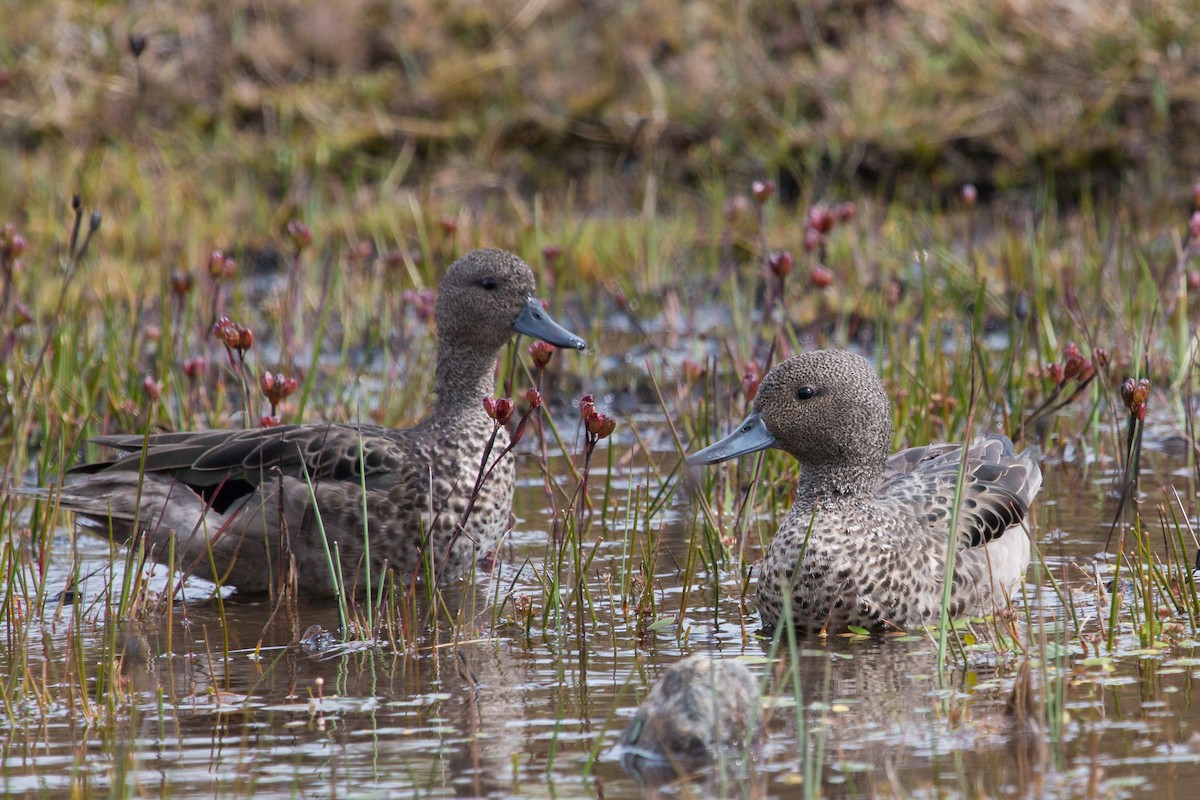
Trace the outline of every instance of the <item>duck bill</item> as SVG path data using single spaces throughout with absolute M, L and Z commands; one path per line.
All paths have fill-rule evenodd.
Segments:
M 712 464 L 722 462 L 743 455 L 767 449 L 776 443 L 776 438 L 767 428 L 759 413 L 752 413 L 731 433 L 717 442 L 689 456 L 686 461 L 691 464 Z
M 540 300 L 531 296 L 513 323 L 513 328 L 516 332 L 530 336 L 561 348 L 569 348 L 583 351 L 587 346 L 584 340 L 564 328 L 552 319 L 543 308 Z

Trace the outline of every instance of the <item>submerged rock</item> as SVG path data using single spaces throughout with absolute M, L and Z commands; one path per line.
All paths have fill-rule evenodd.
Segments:
M 752 747 L 759 719 L 759 687 L 756 679 L 741 662 L 699 654 L 686 657 L 663 673 L 621 736 L 619 748 L 623 765 L 638 778 L 648 770 L 682 772 L 702 767 L 724 757 L 736 758 Z

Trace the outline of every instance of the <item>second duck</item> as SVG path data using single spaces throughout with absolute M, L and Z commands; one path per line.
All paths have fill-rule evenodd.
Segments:
M 794 503 L 771 542 L 758 576 L 758 603 L 763 626 L 769 629 L 789 618 L 798 629 L 837 630 L 847 626 L 909 628 L 938 623 L 940 618 L 948 544 L 953 537 L 955 558 L 949 609 L 951 617 L 986 613 L 1004 607 L 1026 573 L 1031 547 L 1023 523 L 1043 478 L 1031 451 L 1016 454 L 1009 438 L 995 434 L 968 446 L 956 528 L 951 538 L 954 499 L 963 455 L 962 444 L 935 444 L 888 455 L 893 432 L 890 403 L 881 381 L 864 358 L 842 350 L 804 352 L 776 366 L 764 377 L 753 403 L 753 413 L 725 438 L 689 457 L 692 464 L 711 464 L 775 446 L 797 458 L 800 468 Z

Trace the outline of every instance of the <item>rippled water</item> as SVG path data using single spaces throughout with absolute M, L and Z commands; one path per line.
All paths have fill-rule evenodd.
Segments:
M 753 602 L 742 608 L 740 573 L 705 574 L 685 589 L 693 510 L 682 491 L 649 523 L 629 508 L 646 506 L 646 468 L 616 465 L 608 493 L 592 492 L 607 524 L 594 523 L 585 541 L 597 547 L 588 574 L 586 625 L 577 626 L 573 604 L 566 617 L 542 619 L 543 571 L 551 520 L 541 482 L 526 456 L 516 506 L 518 522 L 493 583 L 450 594 L 449 605 L 473 623 L 456 626 L 442 619 L 410 646 L 307 647 L 298 643 L 310 626 L 338 630 L 337 610 L 321 603 L 274 609 L 269 604 L 208 598 L 202 588 L 164 614 L 125 626 L 104 626 L 103 583 L 110 579 L 108 546 L 97 538 L 61 539 L 52 554 L 43 624 L 29 626 L 23 641 L 8 630 L 1 667 L 8 709 L 1 723 L 3 789 L 10 794 L 61 796 L 109 791 L 168 796 L 344 797 L 349 796 L 626 797 L 644 793 L 610 752 L 624 724 L 661 671 L 691 651 L 743 658 L 766 685 L 771 702 L 768 737 L 748 776 L 710 775 L 663 792 L 788 797 L 806 793 L 794 694 L 757 632 Z M 805 737 L 823 796 L 1193 797 L 1200 782 L 1200 719 L 1195 700 L 1200 654 L 1184 619 L 1149 648 L 1138 642 L 1126 613 L 1111 658 L 1100 644 L 1107 611 L 1098 605 L 1095 579 L 1110 575 L 1112 560 L 1100 557 L 1115 509 L 1110 461 L 1066 447 L 1068 458 L 1050 457 L 1034 529 L 1053 583 L 1042 569 L 1033 570 L 1018 615 L 1032 655 L 1034 696 L 1043 697 L 1056 656 L 1066 675 L 1061 743 L 1012 722 L 1006 709 L 1023 656 L 970 647 L 939 683 L 935 643 L 925 635 L 807 638 L 798 643 Z M 1172 498 L 1160 485 L 1171 480 L 1190 509 L 1190 473 L 1165 424 L 1148 448 L 1143 517 Z M 651 538 L 660 549 L 653 583 L 658 608 L 642 625 L 617 588 L 628 564 L 638 573 Z M 122 654 L 119 687 L 131 704 L 95 702 L 95 684 L 114 652 Z M 92 575 L 71 604 L 51 600 L 66 584 L 73 554 Z M 528 636 L 511 598 L 496 607 L 491 598 L 522 596 L 535 603 Z M 93 701 L 75 696 L 79 671 L 88 673 Z M 1066 619 L 1071 612 L 1083 621 L 1083 645 Z M 663 463 L 675 458 L 663 436 Z M 639 423 L 651 431 L 653 413 Z

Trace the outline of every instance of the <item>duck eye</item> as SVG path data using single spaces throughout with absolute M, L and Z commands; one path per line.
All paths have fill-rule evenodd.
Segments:
M 808 400 L 816 395 L 815 389 L 809 386 L 803 386 L 797 392 L 797 398 L 800 400 Z
M 497 287 L 497 281 L 492 277 L 486 277 L 481 280 L 480 284 L 485 290 L 494 291 Z

